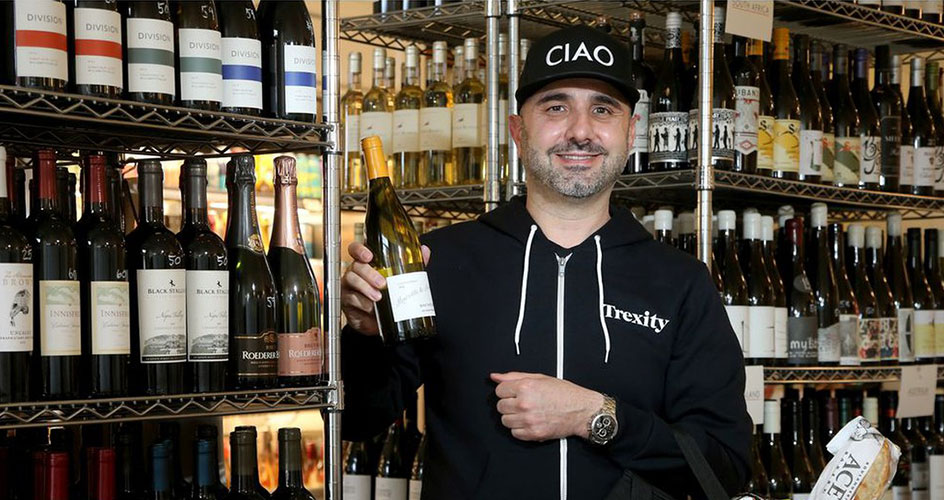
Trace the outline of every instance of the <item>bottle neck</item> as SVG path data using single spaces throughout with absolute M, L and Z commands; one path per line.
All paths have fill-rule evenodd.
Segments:
M 256 492 L 259 486 L 256 448 L 254 443 L 239 443 L 233 452 L 231 468 L 232 472 L 231 489 L 236 492 L 247 493 Z
M 38 187 L 36 197 L 36 207 L 37 211 L 58 214 L 59 203 L 57 186 L 56 167 L 54 159 L 40 159 L 35 181 Z
M 922 269 L 921 254 L 921 244 L 920 233 L 909 231 L 908 237 L 907 254 L 907 266 L 912 272 L 921 273 Z
M 733 42 L 733 51 L 735 57 L 747 57 L 747 40 L 740 37 L 734 37 Z
M 463 66 L 464 76 L 465 79 L 477 79 L 478 63 L 477 59 L 467 57 L 465 61 Z
M 195 466 L 194 485 L 202 491 L 206 491 L 214 489 L 219 483 L 218 466 L 215 461 L 215 453 L 211 453 L 208 449 L 206 453 L 202 452 L 198 454 Z
M 383 67 L 379 68 L 373 68 L 372 83 L 372 87 L 377 88 L 385 88 L 384 69 Z
M 170 481 L 169 464 L 167 458 L 157 458 L 152 461 L 152 491 L 155 493 L 170 492 Z
M 349 74 L 349 82 L 348 89 L 354 91 L 361 91 L 361 74 L 358 70 L 357 72 L 353 71 L 352 70 Z
M 139 172 L 139 187 L 140 209 L 140 216 L 143 222 L 147 224 L 163 224 L 163 204 L 162 181 L 163 176 L 161 172 Z
M 417 86 L 419 79 L 418 73 L 418 68 L 414 67 L 406 66 L 403 72 L 403 86 Z
M 233 187 L 234 193 L 232 197 L 232 204 L 227 225 L 226 235 L 227 239 L 227 246 L 237 246 L 246 247 L 258 252 L 263 252 L 257 216 L 255 202 L 254 182 L 250 179 L 241 179 L 236 181 Z
M 666 45 L 664 55 L 664 61 L 682 61 L 684 56 L 683 55 L 681 45 L 681 28 L 669 28 L 666 32 Z
M 288 248 L 300 254 L 305 253 L 298 216 L 297 187 L 295 183 L 277 183 L 275 193 L 275 209 L 270 246 Z
M 440 83 L 445 83 L 446 68 L 444 63 L 434 63 L 432 66 L 432 71 L 433 73 L 432 78 L 433 82 Z
M 191 172 L 186 172 L 181 183 L 182 197 L 182 209 L 184 220 L 184 225 L 209 227 L 207 201 L 207 181 L 206 176 L 199 173 Z
M 102 216 L 108 215 L 107 210 L 107 197 L 105 177 L 105 165 L 96 163 L 88 166 L 84 171 L 86 191 L 84 198 L 83 214 L 87 216 L 97 215 Z
M 281 440 L 279 444 L 279 488 L 299 489 L 303 488 L 301 460 L 301 445 L 299 441 L 295 440 Z
M 928 272 L 935 276 L 940 276 L 940 267 L 938 255 L 938 232 L 931 230 L 925 230 L 924 265 Z
M 129 444 L 120 444 L 116 458 L 116 463 L 118 464 L 117 479 L 117 493 L 131 493 L 135 492 L 137 483 L 135 475 L 134 460 L 135 455 L 133 446 Z
M 633 62 L 640 62 L 644 61 L 644 36 L 645 24 L 637 21 L 630 24 L 632 58 Z

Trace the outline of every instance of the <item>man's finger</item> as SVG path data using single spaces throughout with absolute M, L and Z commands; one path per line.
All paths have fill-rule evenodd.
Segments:
M 384 288 L 386 285 L 386 280 L 376 269 L 365 263 L 355 262 L 350 266 L 349 271 L 359 276 L 372 286 L 378 289 Z
M 505 373 L 495 373 L 489 374 L 492 380 L 499 383 L 510 381 L 532 378 L 541 378 L 546 377 L 546 375 L 533 373 L 517 372 L 509 372 Z
M 507 428 L 513 431 L 519 429 L 523 429 L 527 427 L 521 415 L 502 415 L 501 420 L 502 424 Z
M 353 272 L 347 272 L 342 278 L 342 283 L 347 290 L 346 291 L 352 292 L 374 301 L 378 301 L 381 299 L 382 295 L 379 289 L 369 283 L 361 276 Z M 344 293 L 341 298 L 349 294 L 348 293 Z
M 425 245 L 421 245 L 421 251 L 424 262 L 424 264 L 428 264 L 430 259 L 431 253 L 431 251 L 429 247 Z
M 513 381 L 500 383 L 496 388 L 495 392 L 498 397 L 503 399 L 506 398 L 512 398 L 516 397 L 517 393 L 517 388 Z
M 527 441 L 539 441 L 535 435 L 530 429 L 526 428 L 512 428 L 511 431 L 512 436 L 520 440 Z
M 496 407 L 500 414 L 505 415 L 520 413 L 521 411 L 520 407 L 519 407 L 517 398 L 510 397 L 508 398 L 504 398 L 499 400 Z
M 374 305 L 374 301 L 364 296 L 360 293 L 349 293 L 342 295 L 341 300 L 342 309 L 346 312 L 350 313 L 352 309 L 367 314 L 373 314 Z
M 364 263 L 368 263 L 372 260 L 373 254 L 362 242 L 355 241 L 348 245 L 348 252 L 351 257 L 357 261 Z

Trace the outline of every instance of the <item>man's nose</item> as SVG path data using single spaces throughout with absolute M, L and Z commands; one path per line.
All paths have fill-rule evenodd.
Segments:
M 576 143 L 584 143 L 593 139 L 593 127 L 592 118 L 589 110 L 579 108 L 571 113 L 566 133 L 569 141 Z

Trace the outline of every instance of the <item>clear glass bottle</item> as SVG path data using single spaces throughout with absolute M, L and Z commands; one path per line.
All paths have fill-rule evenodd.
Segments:
M 455 175 L 453 184 L 480 184 L 484 183 L 485 157 L 485 141 L 482 132 L 485 113 L 486 87 L 477 77 L 478 61 L 478 38 L 466 38 L 464 46 L 464 68 L 465 77 L 455 89 L 452 122 L 452 141 Z
M 420 148 L 422 152 L 422 163 L 418 178 L 418 183 L 421 187 L 446 185 L 446 172 L 452 169 L 452 119 L 453 97 L 452 88 L 446 80 L 447 44 L 443 41 L 433 42 L 431 81 L 423 94 L 420 112 Z
M 341 101 L 342 115 L 342 146 L 344 154 L 344 177 L 342 181 L 342 189 L 349 193 L 362 191 L 366 190 L 366 174 L 361 156 L 359 140 L 360 136 L 360 120 L 363 107 L 364 96 L 361 90 L 361 68 L 362 56 L 360 52 L 352 52 L 349 56 L 349 75 L 348 88 Z
M 395 110 L 393 116 L 394 133 L 393 138 L 394 176 L 397 182 L 396 188 L 408 188 L 417 187 L 422 154 L 420 147 L 419 131 L 420 123 L 420 110 L 424 95 L 422 90 L 419 86 L 419 49 L 415 46 L 408 46 L 406 50 L 405 67 L 401 89 L 395 98 Z
M 364 96 L 360 127 L 359 139 L 370 136 L 375 135 L 380 137 L 385 151 L 393 151 L 393 141 L 392 137 L 393 125 L 393 113 L 392 100 L 386 88 L 385 83 L 386 50 L 382 48 L 374 48 L 372 63 L 372 86 Z M 392 165 L 391 159 L 388 155 L 388 165 Z
M 387 91 L 388 95 L 388 108 L 393 109 L 395 106 L 396 84 L 396 62 L 395 58 L 387 56 L 385 57 L 384 70 L 384 87 Z

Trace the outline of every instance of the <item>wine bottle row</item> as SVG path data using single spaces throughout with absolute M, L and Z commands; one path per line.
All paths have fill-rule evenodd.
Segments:
M 316 51 L 311 18 L 303 0 L 262 1 L 257 12 L 251 1 L 216 2 L 209 0 L 172 2 L 161 0 L 121 2 L 74 0 L 21 0 L 0 3 L 0 34 L 2 38 L 0 82 L 44 90 L 67 91 L 97 97 L 124 98 L 143 103 L 159 104 L 314 122 L 316 114 Z
M 275 159 L 275 214 L 268 255 L 264 251 L 256 213 L 254 160 L 250 154 L 234 156 L 227 165 L 226 180 L 229 204 L 225 240 L 213 233 L 208 224 L 206 162 L 200 158 L 187 159 L 180 172 L 183 226 L 175 236 L 164 224 L 161 162 L 145 159 L 137 164 L 139 209 L 135 228 L 126 235 L 117 222 L 115 205 L 123 200 L 114 196 L 105 179 L 121 176 L 115 168 L 106 168 L 103 155 L 87 154 L 82 161 L 83 216 L 74 224 L 60 204 L 55 153 L 40 149 L 34 156 L 31 213 L 22 213 L 23 183 L 11 161 L 6 161 L 6 175 L 0 177 L 0 298 L 9 317 L 0 326 L 0 401 L 55 400 L 79 398 L 214 392 L 229 389 L 261 389 L 279 386 L 306 387 L 318 383 L 322 372 L 322 337 L 320 325 L 320 292 L 305 251 L 297 216 L 295 160 L 285 155 Z
M 202 424 L 197 427 L 193 442 L 191 475 L 185 475 L 181 459 L 185 451 L 180 448 L 179 425 L 162 423 L 157 438 L 146 450 L 142 450 L 142 434 L 140 425 L 122 424 L 112 437 L 96 436 L 94 444 L 84 443 L 79 454 L 75 454 L 66 429 L 55 427 L 47 440 L 44 429 L 40 439 L 36 439 L 24 432 L 19 433 L 11 445 L 0 445 L 0 470 L 21 480 L 0 483 L 0 494 L 3 498 L 39 500 L 238 500 L 299 500 L 314 499 L 302 482 L 302 436 L 299 428 L 282 428 L 278 430 L 279 481 L 273 494 L 260 484 L 257 457 L 257 432 L 254 426 L 239 426 L 229 436 L 230 481 L 228 489 L 220 479 L 219 432 L 215 425 Z M 143 458 L 146 467 L 139 466 Z
M 944 357 L 944 276 L 941 271 L 944 251 L 940 229 L 902 228 L 902 214 L 891 211 L 887 216 L 885 237 L 880 227 L 851 224 L 844 231 L 840 223 L 827 224 L 828 210 L 825 204 L 813 203 L 809 218 L 794 213 L 792 206 L 782 206 L 778 213 L 779 227 L 775 229 L 774 218 L 748 208 L 742 215 L 740 232 L 735 211 L 718 211 L 715 227 L 719 230 L 713 241 L 712 274 L 748 363 L 772 366 L 858 366 L 940 362 Z M 693 213 L 682 213 L 676 223 L 670 210 L 660 210 L 642 219 L 657 240 L 695 255 L 695 241 Z
M 902 450 L 897 471 L 891 482 L 889 498 L 936 498 L 944 493 L 944 394 L 936 394 L 933 417 L 897 418 L 898 392 L 884 391 L 871 395 L 850 391 L 837 397 L 820 397 L 816 394 L 789 394 L 781 400 L 765 400 L 763 422 L 760 433 L 755 426 L 751 457 L 751 478 L 743 490 L 767 499 L 780 500 L 808 498 L 816 481 L 832 457 L 825 446 L 845 424 L 857 416 L 862 416 Z
M 944 13 L 944 3 L 939 0 L 857 0 L 856 3 L 861 6 L 879 10 L 889 13 L 899 15 L 903 15 L 915 19 L 920 19 L 927 22 L 939 24 L 942 22 L 942 13 Z
M 372 440 L 359 442 L 346 442 L 343 455 L 342 484 L 344 498 L 352 500 L 420 500 L 426 460 L 426 436 L 418 431 L 409 420 L 401 420 L 391 425 L 387 432 Z

